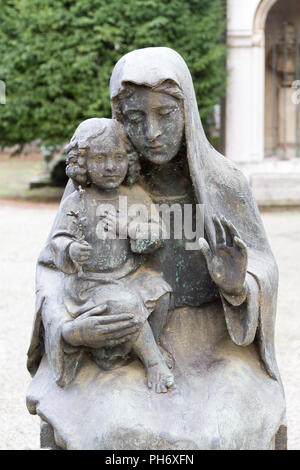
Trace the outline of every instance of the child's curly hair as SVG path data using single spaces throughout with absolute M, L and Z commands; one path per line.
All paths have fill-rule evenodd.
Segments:
M 128 169 L 124 184 L 131 185 L 135 183 L 139 177 L 139 170 L 138 155 L 127 138 L 123 125 L 114 119 L 98 118 L 92 118 L 84 121 L 78 126 L 69 144 L 65 147 L 64 151 L 67 155 L 66 164 L 66 175 L 76 183 L 85 186 L 91 183 L 88 176 L 86 165 L 87 151 L 93 147 L 93 142 L 102 135 L 103 141 L 109 139 L 111 135 L 120 137 L 126 148 L 129 161 Z

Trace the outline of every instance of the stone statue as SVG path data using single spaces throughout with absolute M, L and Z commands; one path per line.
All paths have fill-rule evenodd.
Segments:
M 107 140 L 103 138 L 98 118 L 80 124 L 67 148 L 69 181 L 53 228 L 38 261 L 36 313 L 31 343 L 28 354 L 28 368 L 33 377 L 26 399 L 29 411 L 40 416 L 49 436 L 54 435 L 53 447 L 69 449 L 282 449 L 286 447 L 285 399 L 274 353 L 274 330 L 278 276 L 277 267 L 264 232 L 259 213 L 245 178 L 235 166 L 211 147 L 203 131 L 191 77 L 185 62 L 175 51 L 167 48 L 146 48 L 126 54 L 115 66 L 110 83 L 113 118 L 120 124 L 107 124 Z M 147 236 L 143 230 L 133 230 L 123 239 L 112 240 L 103 236 L 117 225 L 122 228 L 136 225 L 135 220 L 122 224 L 126 214 L 106 210 L 97 212 L 98 202 L 108 201 L 115 208 L 116 195 L 126 195 L 129 201 L 182 209 L 193 207 L 192 218 L 196 222 L 198 205 L 204 209 L 204 230 L 197 249 L 186 249 L 191 239 L 182 226 L 181 238 L 172 226 L 167 237 L 163 236 L 164 224 L 159 215 L 139 222 L 156 226 L 156 236 Z M 105 148 L 105 157 L 116 150 L 123 153 L 122 171 L 116 172 L 117 164 L 109 171 L 96 162 Z M 146 379 L 144 366 L 154 350 L 164 369 L 152 380 Z M 127 160 L 135 163 L 135 181 L 126 186 Z M 103 226 L 101 237 L 93 238 L 88 228 Z M 123 268 L 132 259 L 138 259 L 139 266 L 131 271 Z M 129 141 L 124 147 L 123 127 Z

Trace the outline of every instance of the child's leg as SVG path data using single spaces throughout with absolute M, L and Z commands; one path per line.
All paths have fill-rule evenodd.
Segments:
M 151 314 L 148 319 L 150 325 L 153 332 L 154 337 L 160 348 L 163 354 L 165 360 L 169 368 L 172 368 L 174 365 L 174 360 L 172 356 L 165 346 L 161 341 L 161 336 L 163 332 L 169 316 L 169 312 L 171 293 L 167 292 L 159 298 L 156 302 L 155 308 Z
M 166 390 L 174 384 L 174 378 L 167 365 L 164 359 L 154 338 L 153 333 L 148 321 L 146 321 L 141 330 L 138 337 L 133 346 L 133 349 L 143 363 L 147 370 L 147 383 L 148 387 L 159 393 L 163 392 L 163 393 L 168 391 Z
M 170 303 L 170 294 L 171 293 L 167 292 L 159 298 L 156 302 L 155 308 L 151 314 L 149 318 L 149 323 L 153 332 L 154 337 L 157 343 L 158 342 L 166 324 L 168 319 L 168 315 Z

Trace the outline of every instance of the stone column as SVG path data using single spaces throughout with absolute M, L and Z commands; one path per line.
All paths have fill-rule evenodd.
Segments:
M 265 69 L 264 30 L 254 32 L 253 28 L 255 15 L 259 0 L 228 0 L 227 8 L 228 14 L 227 40 L 228 44 L 228 80 L 226 110 L 226 156 L 238 163 L 258 163 L 264 158 L 264 85 Z

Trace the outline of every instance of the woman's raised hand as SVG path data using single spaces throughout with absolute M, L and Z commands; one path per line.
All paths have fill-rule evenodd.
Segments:
M 200 249 L 206 260 L 209 272 L 212 279 L 219 288 L 229 295 L 240 295 L 245 292 L 244 287 L 247 268 L 247 263 L 248 259 L 247 252 L 247 246 L 242 240 L 237 230 L 232 223 L 228 221 L 223 217 L 214 216 L 213 220 L 216 234 L 216 248 L 215 253 L 212 252 L 207 242 L 204 238 L 199 238 Z
M 105 304 L 96 307 L 74 319 L 64 323 L 62 330 L 62 335 L 66 342 L 73 346 L 86 346 L 91 348 L 112 347 L 130 340 L 137 331 L 136 321 L 133 314 L 125 313 L 121 313 L 117 315 L 102 315 L 107 309 L 107 305 Z

